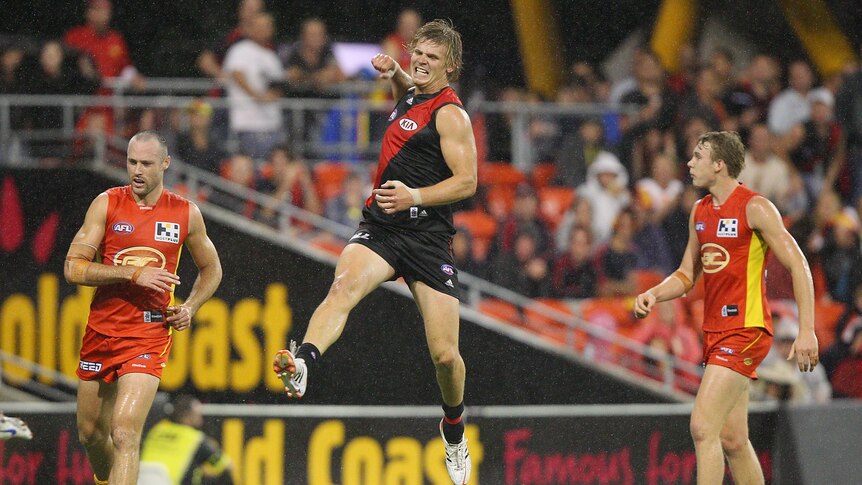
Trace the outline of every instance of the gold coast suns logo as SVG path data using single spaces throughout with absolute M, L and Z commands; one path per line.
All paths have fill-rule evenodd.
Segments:
M 729 252 L 726 249 L 719 245 L 714 243 L 706 243 L 701 246 L 701 262 L 704 273 L 716 273 L 722 270 L 729 264 L 730 258 Z
M 137 246 L 124 249 L 116 253 L 113 259 L 113 264 L 117 266 L 149 266 L 164 269 L 166 265 L 166 259 L 163 253 L 156 249 L 143 246 Z

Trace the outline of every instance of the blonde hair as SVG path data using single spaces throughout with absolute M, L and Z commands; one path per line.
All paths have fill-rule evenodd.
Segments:
M 713 131 L 702 134 L 698 140 L 699 145 L 709 142 L 710 146 L 711 156 L 713 161 L 723 160 L 728 169 L 728 175 L 736 179 L 743 169 L 745 164 L 744 153 L 745 151 L 744 146 L 738 133 L 734 131 Z
M 447 48 L 445 63 L 448 70 L 450 67 L 453 71 L 447 73 L 447 78 L 450 82 L 454 82 L 459 78 L 463 65 L 462 57 L 463 53 L 463 47 L 460 33 L 456 30 L 450 20 L 437 19 L 427 23 L 420 27 L 407 47 L 411 53 L 419 42 L 427 41 Z

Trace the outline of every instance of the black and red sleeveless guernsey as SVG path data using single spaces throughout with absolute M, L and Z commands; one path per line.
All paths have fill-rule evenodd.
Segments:
M 464 109 L 460 100 L 451 87 L 447 86 L 437 93 L 415 95 L 413 88 L 400 99 L 390 116 L 384 136 L 373 188 L 380 188 L 383 183 L 389 180 L 398 180 L 412 188 L 432 186 L 453 175 L 446 163 L 442 153 L 439 134 L 436 128 L 436 115 L 441 107 L 452 104 Z M 454 234 L 451 205 L 429 207 L 419 206 L 391 214 L 385 214 L 375 201 L 373 194 L 366 201 L 363 215 L 365 222 L 399 228 L 431 232 L 443 232 Z

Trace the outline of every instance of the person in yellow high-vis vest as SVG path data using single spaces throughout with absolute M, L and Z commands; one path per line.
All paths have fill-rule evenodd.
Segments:
M 202 431 L 203 419 L 200 401 L 192 396 L 182 395 L 173 401 L 167 418 L 160 421 L 148 432 L 144 440 L 141 453 L 142 471 L 146 469 L 148 464 L 155 464 L 165 472 L 173 485 L 234 485 L 230 472 L 231 466 L 230 458 L 223 454 L 217 442 Z

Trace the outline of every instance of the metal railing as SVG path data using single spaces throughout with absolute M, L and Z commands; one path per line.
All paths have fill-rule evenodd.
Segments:
M 678 360 L 672 355 L 645 345 L 610 330 L 594 325 L 578 316 L 573 316 L 547 306 L 537 304 L 531 299 L 471 275 L 463 273 L 458 275 L 467 295 L 461 311 L 481 324 L 642 386 L 646 386 L 674 399 L 689 399 L 703 371 L 699 366 Z M 201 208 L 242 231 L 271 241 L 315 258 L 334 264 L 336 256 L 314 248 L 308 242 L 324 234 L 343 244 L 353 233 L 353 229 L 224 179 L 215 174 L 176 161 L 171 166 L 172 181 L 185 183 L 190 198 L 208 191 L 218 191 L 249 201 L 261 208 L 269 208 L 278 214 L 276 226 L 246 219 L 204 200 L 197 200 Z M 9 141 L 50 135 L 46 133 L 28 133 L 14 130 L 9 119 L 13 108 L 40 106 L 63 107 L 64 126 L 53 132 L 54 136 L 71 143 L 85 135 L 75 133 L 73 127 L 75 117 L 81 110 L 113 103 L 114 109 L 184 109 L 193 98 L 170 96 L 129 96 L 108 98 L 93 96 L 0 96 L 0 163 L 9 163 Z M 82 163 L 123 183 L 127 181 L 122 155 L 113 158 L 111 154 L 124 154 L 126 140 L 118 136 L 97 136 L 86 138 L 93 148 L 92 156 Z M 570 115 L 589 115 L 609 112 L 610 107 L 594 105 L 580 107 L 525 104 L 506 104 L 482 102 L 473 108 L 485 113 L 510 113 L 516 117 Z M 336 109 L 358 112 L 388 112 L 392 102 L 357 99 L 286 99 L 279 102 L 283 108 L 303 115 L 310 111 Z M 529 311 L 557 323 L 565 330 L 559 341 L 549 341 L 522 325 L 524 315 Z M 488 299 L 499 299 L 515 305 L 522 319 L 511 323 L 480 312 L 480 303 Z M 512 137 L 522 150 L 530 145 L 515 132 Z M 352 156 L 359 152 L 354 142 L 344 149 Z M 227 107 L 225 99 L 215 99 L 211 101 L 215 107 Z M 407 288 L 389 284 L 392 289 L 408 294 Z M 35 163 L 23 157 L 15 162 Z M 283 237 L 286 232 L 296 237 Z M 614 352 L 601 351 L 613 347 Z

